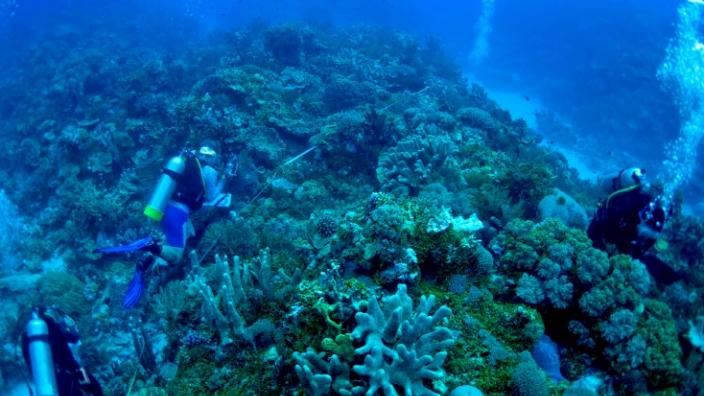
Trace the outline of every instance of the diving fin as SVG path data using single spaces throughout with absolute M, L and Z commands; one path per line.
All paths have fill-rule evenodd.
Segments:
M 127 253 L 131 253 L 137 251 L 145 250 L 149 251 L 150 247 L 157 245 L 157 241 L 153 236 L 148 236 L 135 241 L 125 245 L 98 248 L 94 250 L 94 253 L 113 254 Z
M 128 286 L 128 289 L 123 299 L 123 308 L 130 309 L 136 306 L 139 302 L 143 294 L 144 286 L 143 271 L 136 270 Z
M 123 300 L 123 308 L 130 309 L 136 306 L 139 302 L 143 294 L 145 286 L 144 278 L 144 274 L 149 270 L 156 260 L 156 257 L 152 255 L 147 255 L 140 260 L 136 265 L 135 272 L 129 284 Z

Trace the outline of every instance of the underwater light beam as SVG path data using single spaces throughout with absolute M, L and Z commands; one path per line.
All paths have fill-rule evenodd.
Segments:
M 667 181 L 665 193 L 671 194 L 680 186 L 690 180 L 696 165 L 697 155 L 697 149 L 704 135 L 704 44 L 701 32 L 704 25 L 704 0 L 688 0 L 678 8 L 679 19 L 675 35 L 670 42 L 667 49 L 665 58 L 658 71 L 658 77 L 665 86 L 668 91 L 672 92 L 676 100 L 682 122 L 679 137 L 667 145 L 665 150 L 666 158 L 664 162 L 665 176 Z
M 472 51 L 469 56 L 469 61 L 473 67 L 477 67 L 485 60 L 488 55 L 489 50 L 488 37 L 492 30 L 491 21 L 494 12 L 495 4 L 495 0 L 482 0 L 482 11 L 480 17 L 475 26 L 475 29 L 477 33 Z

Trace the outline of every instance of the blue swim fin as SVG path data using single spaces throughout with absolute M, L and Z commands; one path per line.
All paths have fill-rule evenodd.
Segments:
M 143 294 L 144 286 L 143 271 L 139 270 L 136 270 L 128 286 L 128 289 L 123 299 L 123 308 L 130 309 L 136 306 L 139 302 Z
M 98 248 L 93 251 L 96 253 L 112 254 L 117 253 L 129 253 L 141 250 L 147 250 L 150 246 L 154 246 L 157 242 L 155 238 L 151 236 L 147 236 L 149 237 L 142 238 L 126 245 L 107 247 Z

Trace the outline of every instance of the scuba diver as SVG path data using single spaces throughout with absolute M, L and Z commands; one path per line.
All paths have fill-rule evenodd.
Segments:
M 79 396 L 84 395 L 103 396 L 102 388 L 94 376 L 81 365 L 77 351 L 79 343 L 79 335 L 74 321 L 67 315 L 54 308 L 36 307 L 32 312 L 32 316 L 25 327 L 21 337 L 21 347 L 24 359 L 32 374 L 33 392 L 30 386 L 30 394 L 40 396 Z
M 620 253 L 627 254 L 645 263 L 651 273 L 657 280 L 667 282 L 673 281 L 677 276 L 672 268 L 651 254 L 647 254 L 648 250 L 653 246 L 663 229 L 668 218 L 673 213 L 670 204 L 670 199 L 653 187 L 647 180 L 644 169 L 635 167 L 622 170 L 614 177 L 606 180 L 605 190 L 610 194 L 600 204 L 588 227 L 587 234 L 596 248 L 606 251 L 615 249 Z
M 640 168 L 630 168 L 622 170 L 617 176 L 606 180 L 606 190 L 610 193 L 607 198 L 600 202 L 598 209 L 589 226 L 587 232 L 595 247 L 607 251 L 607 245 L 614 245 L 620 253 L 628 254 L 635 258 L 642 257 L 654 244 L 663 228 L 670 213 L 667 200 L 662 195 L 656 195 L 653 187 L 646 181 L 645 170 Z
M 212 142 L 203 144 L 198 150 L 185 149 L 178 155 L 170 158 L 162 170 L 162 174 L 144 212 L 146 216 L 160 223 L 165 239 L 163 243 L 152 236 L 146 237 L 126 245 L 95 249 L 100 253 L 129 253 L 138 251 L 149 252 L 136 265 L 135 272 L 123 300 L 123 307 L 132 308 L 140 301 L 144 287 L 144 275 L 159 257 L 161 265 L 176 264 L 181 260 L 188 238 L 195 235 L 195 231 L 190 220 L 190 215 L 205 206 L 228 208 L 231 203 L 231 195 L 223 193 L 226 179 L 236 174 L 236 157 L 232 156 L 227 162 L 221 175 L 217 169 L 220 160 Z

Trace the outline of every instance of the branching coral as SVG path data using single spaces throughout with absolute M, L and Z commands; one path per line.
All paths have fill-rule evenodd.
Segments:
M 235 256 L 230 267 L 228 258 L 216 255 L 215 262 L 215 267 L 218 274 L 220 286 L 214 290 L 208 283 L 202 271 L 196 270 L 191 274 L 190 282 L 199 292 L 203 300 L 202 308 L 204 317 L 216 325 L 220 338 L 221 344 L 227 344 L 237 337 L 241 337 L 254 345 L 256 337 L 263 333 L 272 331 L 274 326 L 270 319 L 260 319 L 252 325 L 247 325 L 243 316 L 243 312 L 254 312 L 257 307 L 261 307 L 264 300 L 282 300 L 294 290 L 300 281 L 300 271 L 290 277 L 280 270 L 277 279 L 272 271 L 269 250 L 263 250 L 258 258 L 251 264 L 241 264 L 239 257 Z M 199 269 L 197 256 L 192 252 L 191 257 L 194 268 Z
M 406 395 L 439 395 L 424 385 L 423 380 L 441 380 L 445 376 L 442 365 L 447 355 L 446 349 L 454 343 L 455 336 L 451 330 L 441 325 L 442 321 L 453 313 L 448 307 L 442 306 L 431 314 L 431 309 L 435 302 L 435 296 L 422 296 L 418 307 L 414 311 L 412 299 L 406 294 L 406 285 L 399 285 L 397 294 L 382 299 L 382 306 L 374 296 L 370 297 L 366 313 L 358 313 L 356 317 L 358 324 L 352 334 L 355 339 L 364 339 L 364 345 L 356 349 L 355 354 L 364 355 L 364 364 L 353 366 L 354 372 L 369 377 L 369 388 L 366 394 L 371 395 L 378 391 L 383 391 L 386 396 L 397 396 L 396 386 L 403 388 Z
M 188 292 L 188 284 L 184 281 L 172 281 L 160 289 L 159 293 L 152 299 L 152 308 L 160 317 L 169 320 L 175 320 L 183 312 L 189 309 L 192 301 Z
M 432 309 L 435 302 L 435 296 L 422 296 L 418 307 L 414 308 L 412 299 L 406 294 L 406 285 L 400 284 L 396 294 L 383 298 L 381 304 L 374 295 L 369 297 L 366 312 L 358 312 L 355 316 L 357 325 L 350 335 L 364 344 L 354 350 L 354 355 L 364 356 L 364 364 L 353 365 L 351 371 L 347 362 L 334 353 L 327 361 L 322 353 L 317 353 L 311 349 L 304 353 L 293 353 L 298 377 L 317 395 L 329 394 L 332 388 L 339 395 L 374 395 L 382 392 L 387 396 L 397 396 L 401 388 L 404 395 L 440 395 L 427 387 L 425 381 L 441 381 L 446 376 L 442 366 L 447 356 L 447 349 L 455 343 L 456 333 L 441 325 L 453 312 L 446 306 L 442 306 L 433 313 Z M 349 381 L 352 372 L 362 377 L 368 377 L 366 388 Z
M 344 396 L 359 395 L 364 394 L 364 388 L 360 386 L 353 386 L 350 380 L 350 371 L 349 366 L 345 363 L 341 362 L 338 356 L 333 354 L 328 362 L 324 358 L 324 353 L 317 353 L 313 350 L 309 348 L 306 352 L 302 353 L 294 352 L 293 357 L 296 362 L 295 369 L 297 374 L 302 382 L 308 385 L 313 395 L 317 396 L 330 395 L 332 390 L 338 394 Z

